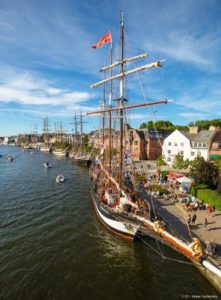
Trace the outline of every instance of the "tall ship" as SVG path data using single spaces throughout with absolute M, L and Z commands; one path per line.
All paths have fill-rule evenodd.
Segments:
M 92 115 L 97 114 L 101 116 L 102 122 L 100 153 L 93 161 L 89 171 L 91 182 L 91 195 L 95 211 L 100 221 L 108 230 L 117 235 L 132 241 L 147 236 L 162 241 L 167 245 L 181 253 L 191 260 L 202 273 L 205 277 L 213 277 L 212 285 L 221 293 L 221 270 L 208 259 L 204 252 L 203 246 L 197 238 L 193 238 L 192 242 L 187 242 L 181 237 L 177 235 L 161 220 L 153 212 L 151 204 L 153 200 L 150 192 L 146 199 L 141 198 L 134 188 L 135 184 L 130 159 L 130 142 L 126 144 L 127 130 L 126 111 L 156 105 L 167 104 L 169 100 L 164 100 L 128 105 L 128 101 L 125 96 L 125 89 L 126 79 L 129 75 L 136 74 L 147 69 L 158 68 L 162 66 L 161 61 L 155 61 L 129 70 L 125 69 L 127 64 L 148 57 L 147 53 L 128 58 L 125 57 L 125 39 L 123 15 L 121 15 L 120 28 L 120 56 L 118 61 L 113 62 L 112 36 L 109 31 L 93 48 L 100 47 L 106 43 L 110 43 L 110 48 L 109 65 L 101 68 L 100 72 L 104 74 L 103 79 L 90 87 L 95 88 L 103 85 L 103 99 L 100 109 L 87 114 Z M 105 94 L 108 86 L 108 103 L 106 103 Z M 116 94 L 112 86 L 116 87 Z
M 79 116 L 75 114 L 74 122 L 75 130 L 74 140 L 75 148 L 72 154 L 71 155 L 72 160 L 79 165 L 87 167 L 90 165 L 91 161 L 91 154 L 87 152 L 86 146 L 84 140 L 85 136 L 83 132 L 83 123 L 85 123 L 83 120 L 83 116 L 81 112 Z M 78 126 L 80 126 L 80 131 L 78 130 Z M 79 117 L 79 120 L 77 120 L 77 117 Z

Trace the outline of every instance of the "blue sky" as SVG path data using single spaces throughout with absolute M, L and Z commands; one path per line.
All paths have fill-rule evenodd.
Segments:
M 148 70 L 142 73 L 139 82 L 136 75 L 128 78 L 130 104 L 142 102 L 144 93 L 147 100 L 173 99 L 171 103 L 167 105 L 156 106 L 152 109 L 141 109 L 134 112 L 131 118 L 134 128 L 145 121 L 162 119 L 169 120 L 175 124 L 187 124 L 193 120 L 220 118 L 221 106 L 221 71 L 220 67 L 221 39 L 221 2 L 217 0 L 210 1 L 206 0 L 197 1 L 193 0 L 106 0 L 0 0 L 0 136 L 22 133 L 31 133 L 37 124 L 39 134 L 43 130 L 43 118 L 48 117 L 50 121 L 51 132 L 57 122 L 62 122 L 64 129 L 71 134 L 74 113 L 84 112 L 98 108 L 102 95 L 102 88 L 91 89 L 90 85 L 102 79 L 101 75 L 98 71 L 103 65 L 108 64 L 109 44 L 97 49 L 91 49 L 91 45 L 95 44 L 107 31 L 111 31 L 115 47 L 119 40 L 119 25 L 120 11 L 124 12 L 126 43 L 126 56 L 134 56 L 147 51 L 150 55 L 146 63 L 156 60 L 164 60 L 164 67 L 160 69 Z M 85 132 L 96 129 L 98 122 L 96 117 L 86 117 Z M 141 81 L 143 89 L 138 89 Z

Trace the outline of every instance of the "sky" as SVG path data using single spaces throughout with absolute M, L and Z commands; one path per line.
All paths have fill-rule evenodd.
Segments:
M 99 124 L 99 117 L 87 117 L 85 113 L 98 109 L 103 95 L 102 87 L 91 90 L 90 85 L 102 79 L 101 67 L 109 64 L 110 43 L 96 49 L 90 48 L 104 35 L 110 30 L 113 39 L 114 57 L 118 55 L 120 12 L 123 11 L 125 30 L 125 57 L 131 57 L 145 52 L 150 55 L 142 63 L 147 63 L 158 60 L 162 61 L 163 67 L 144 71 L 140 74 L 128 75 L 126 96 L 131 104 L 168 99 L 173 100 L 168 104 L 134 110 L 131 115 L 131 126 L 137 127 L 144 122 L 160 120 L 169 120 L 174 124 L 186 125 L 190 122 L 196 120 L 221 118 L 221 55 L 221 0 L 176 0 L 18 0 L 0 0 L 0 136 L 4 136 L 25 133 L 42 132 L 44 119 L 48 116 L 50 123 L 50 131 L 55 131 L 60 122 L 67 133 L 73 132 L 73 116 L 82 112 L 85 116 L 84 131 L 89 132 L 96 129 Z M 137 61 L 127 65 L 128 69 L 136 67 L 139 63 Z

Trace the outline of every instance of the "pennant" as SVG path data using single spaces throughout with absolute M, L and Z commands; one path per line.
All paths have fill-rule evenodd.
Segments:
M 112 41 L 111 33 L 109 32 L 101 38 L 96 45 L 94 45 L 90 46 L 94 49 L 98 48 L 98 47 L 102 46 L 106 43 L 111 43 Z

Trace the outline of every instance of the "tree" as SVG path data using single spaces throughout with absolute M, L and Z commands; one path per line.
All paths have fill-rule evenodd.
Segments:
M 173 167 L 176 169 L 187 169 L 190 163 L 188 159 L 186 160 L 184 160 L 183 155 L 179 153 L 175 156 L 175 158 L 173 163 Z
M 217 158 L 216 160 L 215 158 L 214 164 L 217 168 L 218 169 L 220 174 L 221 174 L 221 158 Z
M 205 161 L 202 157 L 198 157 L 191 163 L 190 174 L 191 177 L 193 177 L 197 185 L 198 184 L 206 184 L 212 189 L 216 188 L 218 181 L 219 173 L 217 168 L 213 163 Z
M 147 127 L 147 123 L 144 123 L 144 122 L 140 125 L 140 129 L 146 129 Z
M 166 164 L 162 156 L 159 156 L 156 160 L 157 167 L 159 167 L 165 165 L 166 165 Z
M 199 128 L 199 130 L 208 130 L 210 126 L 219 127 L 221 127 L 221 119 L 214 119 L 212 120 L 198 120 L 194 122 L 191 122 L 187 125 L 190 127 L 194 126 L 198 126 Z

